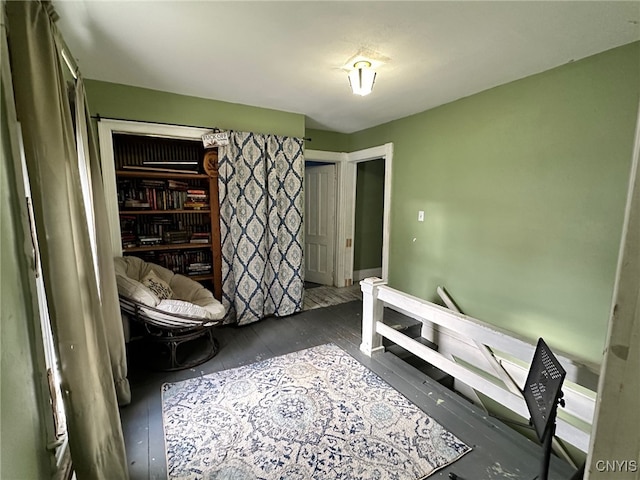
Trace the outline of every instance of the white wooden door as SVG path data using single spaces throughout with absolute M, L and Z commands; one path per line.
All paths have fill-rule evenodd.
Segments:
M 309 166 L 305 168 L 305 280 L 325 285 L 333 285 L 334 246 L 335 238 L 335 164 L 316 166 Z

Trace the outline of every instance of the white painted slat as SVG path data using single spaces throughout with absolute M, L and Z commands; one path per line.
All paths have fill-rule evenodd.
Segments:
M 498 360 L 491 349 L 476 340 L 475 343 L 476 347 L 491 367 L 492 372 L 496 374 L 512 394 L 523 397 L 523 393 L 520 387 L 514 380 L 512 376 Z M 441 286 L 437 286 L 437 293 L 449 309 L 457 313 L 462 313 L 447 291 Z M 578 468 L 567 451 L 558 441 L 556 437 L 552 439 L 553 445 L 553 449 L 575 468 Z M 571 404 L 569 397 L 574 393 L 565 387 L 563 392 L 568 403 Z M 526 380 L 526 371 L 525 378 L 521 380 L 522 386 Z M 562 404 L 558 408 L 563 409 Z
M 565 411 L 569 414 L 585 422 L 591 424 L 593 420 L 595 407 L 595 398 L 578 391 L 565 384 L 562 389 L 567 407 L 560 407 L 560 410 Z M 517 383 L 524 385 L 526 379 L 528 370 L 506 359 L 500 359 L 500 362 Z
M 509 390 L 516 395 L 522 396 L 522 391 L 503 367 L 498 361 L 491 350 L 485 345 L 476 340 L 474 342 L 479 351 L 490 365 L 494 372 L 502 381 Z M 457 313 L 462 313 L 454 302 L 444 288 L 439 286 L 437 288 L 437 292 L 448 308 Z
M 529 411 L 523 399 L 460 365 L 449 360 L 437 352 L 410 338 L 379 321 L 375 325 L 375 331 L 398 345 L 430 363 L 434 366 L 458 379 L 471 387 L 495 400 L 515 413 L 525 418 L 529 418 Z M 561 419 L 557 419 L 556 435 L 584 452 L 588 452 L 589 440 L 589 434 Z
M 532 359 L 535 351 L 535 345 L 531 344 L 528 339 L 487 324 L 477 319 L 461 314 L 454 313 L 443 307 L 396 290 L 385 285 L 378 288 L 378 300 L 397 306 L 403 310 L 412 312 L 412 317 L 429 321 L 462 334 L 467 337 L 527 362 Z M 595 373 L 599 370 L 598 366 L 570 358 L 566 355 L 558 354 L 558 359 L 567 372 L 567 378 L 572 381 L 577 380 L 579 368 L 587 368 Z

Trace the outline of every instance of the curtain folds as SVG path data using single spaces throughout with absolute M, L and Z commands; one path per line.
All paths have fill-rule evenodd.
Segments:
M 236 322 L 241 325 L 251 323 L 270 315 L 283 316 L 302 310 L 303 284 L 303 191 L 304 163 L 302 139 L 297 138 L 241 132 L 230 132 L 229 145 L 219 148 L 220 221 L 222 249 L 223 303 L 228 312 L 225 322 Z
M 110 329 L 120 316 L 114 312 L 112 287 L 104 280 L 98 285 L 84 206 L 72 116 L 59 53 L 55 43 L 57 33 L 49 2 L 6 2 L 10 46 L 17 112 L 22 128 L 27 167 L 30 181 L 48 305 L 60 366 L 70 448 L 76 474 L 78 479 L 128 478 L 127 464 L 111 365 L 122 361 L 124 352 L 118 353 L 117 329 Z M 123 401 L 127 401 L 126 364 L 116 375 Z M 103 257 L 98 262 L 103 280 L 109 276 L 105 248 L 98 241 L 98 250 Z M 95 215 L 99 237 L 106 237 L 100 220 L 101 214 L 97 205 Z M 98 180 L 94 178 L 93 186 L 98 197 Z
M 76 134 L 78 138 L 78 154 L 85 158 L 88 169 L 91 189 L 90 196 L 95 227 L 96 253 L 100 301 L 113 377 L 119 405 L 128 405 L 131 400 L 130 386 L 127 377 L 127 367 L 125 339 L 118 295 L 113 258 L 114 254 L 110 239 L 110 235 L 100 161 L 95 135 L 90 123 L 90 115 L 88 111 L 84 86 L 82 78 L 78 76 L 75 91 L 76 121 Z

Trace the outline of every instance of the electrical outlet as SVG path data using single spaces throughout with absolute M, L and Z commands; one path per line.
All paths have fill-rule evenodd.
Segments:
M 418 220 L 419 222 L 423 222 L 424 220 L 424 211 L 419 211 L 418 214 Z

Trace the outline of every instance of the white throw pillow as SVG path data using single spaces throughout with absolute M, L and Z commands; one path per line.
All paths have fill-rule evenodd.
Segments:
M 123 275 L 116 275 L 118 293 L 126 298 L 141 304 L 154 307 L 158 304 L 159 298 L 154 293 L 141 283 Z
M 141 283 L 154 293 L 160 301 L 161 300 L 169 299 L 173 297 L 173 292 L 168 283 L 163 280 L 151 269 L 146 276 L 142 279 Z

